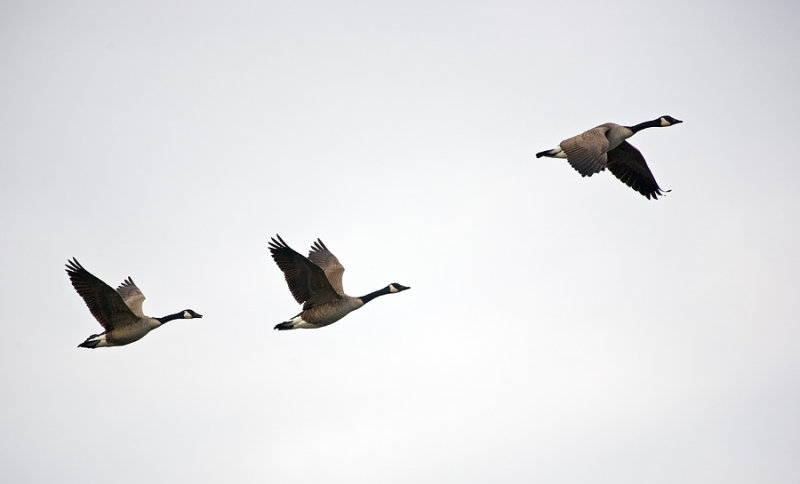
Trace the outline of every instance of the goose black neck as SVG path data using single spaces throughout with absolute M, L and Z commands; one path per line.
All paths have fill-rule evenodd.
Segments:
M 183 311 L 180 312 L 161 317 L 156 318 L 162 325 L 169 321 L 177 319 L 182 319 L 183 317 Z
M 388 286 L 381 289 L 360 297 L 360 298 L 364 304 L 379 296 L 385 295 L 391 293 Z
M 654 120 L 648 121 L 632 126 L 628 127 L 634 134 L 639 131 L 643 129 L 654 127 L 661 127 L 661 122 L 660 118 Z

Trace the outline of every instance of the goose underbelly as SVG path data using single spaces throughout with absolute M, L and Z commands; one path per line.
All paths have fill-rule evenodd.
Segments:
M 341 319 L 351 312 L 359 308 L 364 304 L 360 299 L 354 298 L 342 299 L 333 303 L 326 304 L 312 308 L 303 312 L 299 317 L 315 327 L 325 326 L 333 323 Z

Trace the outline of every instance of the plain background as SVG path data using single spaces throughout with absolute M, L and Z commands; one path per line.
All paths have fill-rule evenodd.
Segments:
M 800 203 L 797 153 L 800 71 L 797 2 L 647 1 L 558 1 L 295 2 L 1 2 L 0 7 L 0 183 L 3 268 L 0 284 L 0 383 L 0 481 L 17 483 L 142 482 L 408 483 L 795 483 L 800 481 L 800 330 L 797 317 Z M 413 289 L 377 300 L 331 327 L 280 333 L 271 328 L 299 311 L 265 245 L 275 232 L 303 254 L 319 236 L 345 265 L 344 289 L 357 297 L 396 281 Z M 640 132 L 631 142 L 641 150 L 667 196 L 650 202 L 605 172 L 583 179 L 563 160 L 535 159 L 533 154 L 605 121 L 633 124 L 668 113 L 685 124 Z M 172 322 L 129 347 L 86 350 L 75 346 L 101 329 L 70 285 L 62 266 L 72 256 L 113 287 L 130 274 L 148 298 L 143 310 L 156 317 L 191 307 L 205 318 Z

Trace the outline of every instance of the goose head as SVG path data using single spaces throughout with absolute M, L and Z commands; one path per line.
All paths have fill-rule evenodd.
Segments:
M 185 309 L 182 313 L 182 317 L 185 319 L 201 318 L 204 317 L 200 314 L 196 312 L 191 309 Z
M 387 289 L 389 293 L 395 293 L 410 289 L 410 287 L 404 286 L 400 284 L 396 283 L 392 283 L 388 285 L 386 289 Z
M 678 120 L 668 115 L 664 115 L 659 118 L 662 127 L 670 126 L 676 124 L 682 123 L 684 121 Z

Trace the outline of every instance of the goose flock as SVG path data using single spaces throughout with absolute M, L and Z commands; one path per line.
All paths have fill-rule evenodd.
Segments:
M 302 311 L 295 316 L 274 326 L 276 330 L 310 329 L 324 327 L 336 322 L 379 296 L 401 292 L 411 288 L 395 282 L 360 297 L 349 296 L 344 292 L 342 282 L 344 268 L 336 257 L 320 239 L 314 240 L 307 258 L 293 249 L 277 234 L 267 244 L 272 258 L 282 273 L 292 295 L 298 304 L 302 304 Z M 646 128 L 672 126 L 683 122 L 665 114 L 656 119 L 629 126 L 612 123 L 605 123 L 559 143 L 557 147 L 536 153 L 536 157 L 566 158 L 570 165 L 585 178 L 608 168 L 619 180 L 648 199 L 656 199 L 668 192 L 659 186 L 640 151 L 625 140 Z M 84 301 L 91 313 L 105 331 L 88 337 L 78 347 L 89 348 L 121 346 L 136 342 L 153 330 L 172 320 L 203 318 L 191 308 L 161 317 L 146 316 L 141 309 L 145 296 L 129 276 L 115 289 L 86 270 L 74 257 L 66 263 L 66 271 L 73 287 Z

